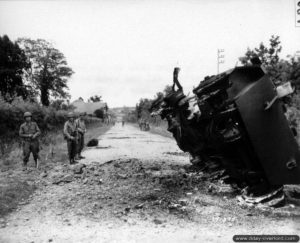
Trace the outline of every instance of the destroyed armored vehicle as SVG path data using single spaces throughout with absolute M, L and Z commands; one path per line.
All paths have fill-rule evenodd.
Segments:
M 198 165 L 204 172 L 220 171 L 225 182 L 236 185 L 242 190 L 242 199 L 253 204 L 265 202 L 271 206 L 279 205 L 284 202 L 283 184 L 300 184 L 300 152 L 293 133 L 285 116 L 285 107 L 280 98 L 292 92 L 291 88 L 288 84 L 276 88 L 268 76 L 260 65 L 249 66 L 237 67 L 221 74 L 205 78 L 192 92 L 196 95 L 192 97 L 185 96 L 177 78 L 179 69 L 175 68 L 173 76 L 174 82 L 172 91 L 162 99 L 153 102 L 151 109 L 153 114 L 157 114 L 168 121 L 168 129 L 173 135 L 180 149 L 191 154 L 192 158 L 191 162 Z M 174 90 L 176 85 L 178 89 Z

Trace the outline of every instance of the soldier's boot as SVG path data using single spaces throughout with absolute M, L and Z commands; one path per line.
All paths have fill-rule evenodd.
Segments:
M 35 168 L 38 169 L 40 168 L 40 163 L 39 159 L 35 159 Z
M 85 159 L 85 157 L 80 154 L 79 155 L 80 160 L 81 159 Z
M 74 159 L 76 158 L 71 158 L 70 160 L 70 164 L 75 164 L 80 163 Z
M 81 159 L 79 154 L 78 153 L 75 157 L 75 160 L 80 160 Z

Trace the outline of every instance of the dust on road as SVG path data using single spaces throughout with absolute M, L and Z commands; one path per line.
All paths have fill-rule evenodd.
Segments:
M 300 218 L 296 212 L 300 207 L 288 211 L 283 209 L 269 210 L 260 210 L 253 208 L 243 208 L 238 205 L 235 192 L 225 187 L 223 191 L 214 190 L 215 185 L 205 179 L 203 174 L 189 169 L 189 157 L 179 150 L 174 140 L 161 136 L 140 131 L 134 126 L 124 126 L 116 125 L 99 139 L 99 145 L 94 148 L 87 148 L 83 154 L 86 158 L 83 162 L 86 166 L 75 166 L 62 165 L 56 166 L 53 170 L 41 173 L 38 183 L 40 187 L 25 205 L 20 205 L 17 211 L 8 216 L 5 220 L 5 227 L 0 229 L 0 242 L 143 242 L 231 242 L 234 234 L 295 234 L 300 232 Z
M 135 158 L 142 161 L 146 160 L 153 161 L 159 160 L 159 161 L 163 160 L 167 162 L 177 161 L 179 159 L 175 156 L 169 156 L 165 153 L 172 153 L 181 152 L 178 148 L 175 141 L 164 137 L 140 131 L 136 127 L 128 125 L 123 127 L 117 125 L 101 137 L 99 141 L 98 147 L 106 148 L 108 149 L 97 149 L 91 148 L 86 150 L 84 154 L 86 158 L 83 162 L 85 163 L 89 163 L 93 161 L 97 161 L 99 163 L 103 163 L 107 161 L 118 159 L 129 158 Z M 188 157 L 182 158 L 180 160 L 181 164 L 188 163 Z

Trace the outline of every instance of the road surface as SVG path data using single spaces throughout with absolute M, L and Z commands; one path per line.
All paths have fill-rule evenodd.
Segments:
M 238 205 L 234 194 L 226 192 L 222 193 L 214 193 L 207 190 L 209 183 L 202 180 L 199 174 L 185 172 L 190 158 L 179 150 L 174 140 L 147 132 L 141 131 L 134 126 L 117 124 L 105 134 L 99 138 L 99 145 L 95 148 L 87 148 L 83 154 L 86 158 L 81 162 L 87 165 L 83 170 L 72 174 L 74 168 L 67 165 L 59 165 L 50 171 L 42 172 L 38 182 L 39 187 L 27 203 L 8 216 L 6 227 L 0 229 L 0 242 L 142 242 L 231 242 L 234 234 L 295 234 L 300 232 L 299 217 L 276 214 L 272 211 L 263 211 L 255 209 L 242 208 Z

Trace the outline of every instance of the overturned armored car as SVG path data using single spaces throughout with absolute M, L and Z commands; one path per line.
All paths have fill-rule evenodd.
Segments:
M 242 200 L 252 204 L 265 203 L 270 206 L 277 206 L 284 202 L 283 184 L 300 184 L 300 151 L 292 130 L 285 116 L 285 107 L 279 98 L 291 92 L 291 86 L 275 87 L 269 77 L 260 65 L 237 67 L 221 74 L 205 78 L 193 91 L 194 97 L 186 97 L 178 80 L 179 68 L 175 68 L 173 76 L 174 82 L 171 92 L 162 99 L 154 101 L 151 108 L 152 114 L 157 114 L 168 121 L 168 129 L 173 135 L 180 149 L 191 154 L 192 158 L 191 162 L 198 165 L 204 173 L 220 172 L 220 178 L 226 183 L 234 185 L 240 189 Z

